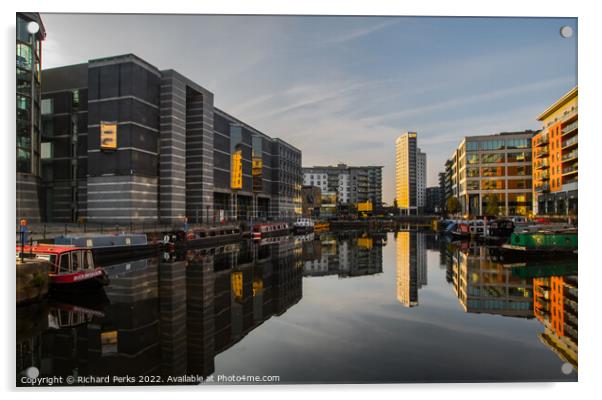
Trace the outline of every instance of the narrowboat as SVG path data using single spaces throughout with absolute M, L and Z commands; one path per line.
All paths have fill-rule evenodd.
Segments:
M 310 233 L 314 231 L 314 221 L 308 218 L 298 218 L 293 224 L 293 230 L 295 234 L 303 234 Z
M 502 245 L 500 249 L 505 253 L 512 253 L 524 256 L 532 255 L 545 258 L 548 257 L 554 258 L 560 256 L 577 257 L 578 244 L 577 229 L 571 229 L 553 230 L 543 229 L 534 232 L 528 231 L 516 231 L 511 234 L 509 243 Z
M 470 239 L 471 233 L 471 228 L 469 224 L 464 222 L 459 223 L 450 225 L 451 230 L 450 231 L 450 232 L 455 238 L 460 239 Z
M 178 248 L 192 248 L 209 247 L 229 243 L 233 243 L 242 240 L 242 231 L 240 227 L 236 225 L 224 225 L 226 226 L 192 228 L 186 232 L 179 232 L 173 235 L 169 235 L 168 239 L 168 243 Z
M 254 225 L 252 231 L 252 236 L 254 240 L 259 240 L 266 237 L 275 236 L 281 236 L 286 235 L 290 232 L 290 228 L 287 222 L 268 222 Z
M 91 249 L 65 245 L 46 245 L 24 246 L 24 253 L 28 253 L 32 255 L 36 258 L 48 261 L 51 265 L 50 269 L 48 273 L 49 279 L 49 283 L 52 289 L 67 289 L 67 290 L 102 286 L 108 283 L 108 278 L 104 269 L 95 265 L 94 258 Z M 17 255 L 22 247 L 17 246 Z
M 499 219 L 493 221 L 486 225 L 485 230 L 481 238 L 486 241 L 495 242 L 507 241 L 508 239 L 514 231 L 515 225 L 513 221 L 509 219 Z
M 76 235 L 60 236 L 54 239 L 54 244 L 59 245 L 70 245 L 78 247 L 91 249 L 96 262 L 101 263 L 106 263 L 107 261 L 128 258 L 138 258 L 154 254 L 159 250 L 161 245 L 159 242 L 149 243 L 146 234 L 137 234 L 119 233 L 121 234 L 86 235 L 74 236 Z

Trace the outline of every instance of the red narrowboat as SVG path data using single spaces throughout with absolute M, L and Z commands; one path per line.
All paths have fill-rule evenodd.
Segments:
M 83 287 L 104 285 L 108 283 L 108 278 L 104 269 L 100 267 L 95 266 L 91 249 L 64 245 L 54 245 L 42 244 L 44 245 L 25 246 L 23 250 L 26 255 L 30 254 L 35 257 L 49 261 L 53 266 L 49 272 L 49 282 L 53 288 L 68 289 Z M 16 245 L 17 256 L 19 256 L 22 246 Z

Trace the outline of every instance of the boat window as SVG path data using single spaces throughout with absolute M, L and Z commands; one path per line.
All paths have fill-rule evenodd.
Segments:
M 78 271 L 80 268 L 80 256 L 79 258 L 80 252 L 78 251 L 75 251 L 71 252 L 71 261 L 72 271 Z
M 93 259 L 92 257 L 92 253 L 89 251 L 88 251 L 84 253 L 84 269 L 90 269 L 94 267 Z
M 62 273 L 69 272 L 69 254 L 67 253 L 60 256 L 60 266 L 59 273 Z

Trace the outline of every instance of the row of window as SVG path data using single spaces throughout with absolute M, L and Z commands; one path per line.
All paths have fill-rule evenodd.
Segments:
M 483 141 L 466 141 L 466 151 L 475 151 L 479 150 L 486 151 L 494 150 L 513 149 L 525 149 L 531 147 L 530 139 L 526 138 L 527 139 L 499 139 Z

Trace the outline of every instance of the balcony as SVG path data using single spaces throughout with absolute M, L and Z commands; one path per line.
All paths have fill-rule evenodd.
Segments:
M 545 146 L 538 147 L 535 155 L 536 158 L 541 158 L 549 155 L 549 149 L 547 145 L 543 145 Z
M 578 111 L 576 107 L 574 110 L 566 112 L 563 116 L 560 117 L 560 120 L 563 122 L 570 120 L 578 115 Z
M 578 164 L 576 163 L 570 166 L 562 168 L 562 173 L 563 177 L 566 176 L 574 174 L 577 174 L 578 170 Z
M 578 154 L 577 150 L 574 150 L 562 155 L 562 159 L 563 163 L 577 160 L 578 156 Z
M 544 184 L 536 185 L 535 187 L 535 191 L 539 193 L 547 193 L 550 191 L 550 187 L 549 184 L 545 183 Z
M 564 150 L 572 147 L 578 144 L 578 136 L 574 136 L 569 139 L 562 142 L 562 149 Z
M 544 159 L 540 160 L 536 160 L 535 163 L 535 169 L 539 170 L 540 169 L 545 169 L 549 168 L 549 160 L 547 159 Z
M 576 121 L 566 126 L 562 129 L 562 134 L 563 136 L 577 130 L 578 126 L 578 121 Z
M 540 176 L 540 180 L 544 181 L 545 180 L 549 180 L 549 171 L 546 171 L 542 172 Z
M 549 138 L 547 133 L 545 133 L 536 140 L 534 144 L 534 147 L 537 147 L 542 146 L 549 143 Z

